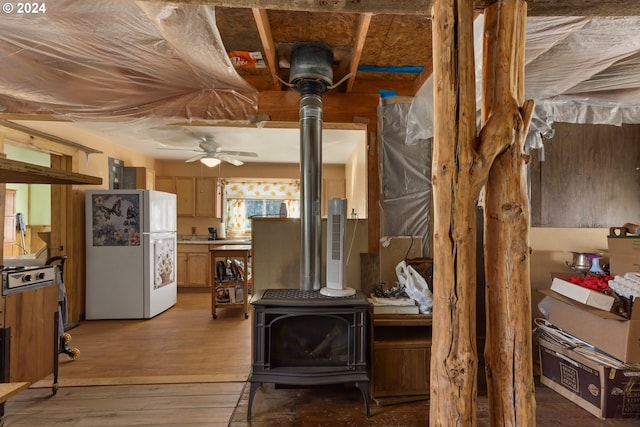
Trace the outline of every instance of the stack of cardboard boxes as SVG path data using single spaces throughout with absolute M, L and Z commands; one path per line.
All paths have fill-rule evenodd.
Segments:
M 599 361 L 597 357 L 585 357 L 586 351 L 581 352 L 543 337 L 539 340 L 540 346 L 541 382 L 600 418 L 640 418 L 640 300 L 632 301 L 626 318 L 611 311 L 610 299 L 600 297 L 592 292 L 572 289 L 564 279 L 556 276 L 552 282 L 552 290 L 542 291 L 549 297 L 549 323 L 588 344 L 584 348 L 594 347 L 597 351 L 605 353 Z M 622 276 L 629 272 L 640 272 L 640 236 L 628 237 L 609 237 L 610 274 Z M 607 363 L 608 356 L 612 356 L 615 363 Z

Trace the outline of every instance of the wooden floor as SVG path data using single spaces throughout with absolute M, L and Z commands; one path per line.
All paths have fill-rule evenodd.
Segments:
M 303 389 L 282 389 L 267 383 L 256 393 L 252 409 L 252 419 L 247 422 L 248 390 L 246 382 L 250 369 L 250 349 L 251 319 L 245 320 L 241 311 L 232 309 L 218 311 L 218 320 L 211 319 L 209 295 L 202 293 L 180 293 L 177 306 L 151 320 L 109 321 L 88 321 L 69 331 L 72 336 L 71 346 L 80 349 L 80 357 L 72 362 L 61 354 L 59 387 L 56 394 L 52 394 L 52 377 L 46 378 L 9 400 L 5 406 L 4 426 L 68 426 L 72 427 L 129 426 L 230 426 L 234 427 L 337 426 L 428 426 L 428 401 L 387 406 L 372 405 L 369 418 L 365 418 L 362 394 L 357 388 L 340 386 Z M 544 386 L 537 386 L 537 426 L 570 427 L 639 427 L 639 420 L 600 420 Z M 488 426 L 486 394 L 480 393 L 478 400 L 478 426 Z

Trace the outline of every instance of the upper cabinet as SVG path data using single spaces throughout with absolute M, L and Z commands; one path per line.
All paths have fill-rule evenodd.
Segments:
M 196 206 L 195 208 L 196 216 L 205 217 L 216 217 L 216 207 L 218 204 L 216 198 L 216 192 L 217 178 L 207 178 L 201 177 L 196 179 Z
M 215 217 L 219 219 L 221 211 L 221 191 L 218 191 L 219 184 L 217 178 L 207 177 L 176 177 L 156 176 L 156 189 L 162 191 L 174 193 L 177 197 L 177 216 Z
M 155 190 L 155 174 L 154 170 L 142 167 L 123 167 L 123 177 L 122 188 L 129 189 L 138 189 Z

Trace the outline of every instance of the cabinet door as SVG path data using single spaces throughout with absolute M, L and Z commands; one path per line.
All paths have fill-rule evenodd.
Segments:
M 157 176 L 155 179 L 155 186 L 156 190 L 161 191 L 177 194 L 176 189 L 175 177 Z
M 189 286 L 207 287 L 209 284 L 209 253 L 190 253 L 188 260 L 188 276 Z
M 429 394 L 430 358 L 430 348 L 420 347 L 414 348 L 392 348 L 376 349 L 374 355 L 374 376 L 373 380 L 374 388 L 373 393 L 375 397 L 421 395 Z
M 155 171 L 151 169 L 146 169 L 145 172 L 145 187 L 143 188 L 150 190 L 154 190 L 155 188 Z
M 194 178 L 190 177 L 176 177 L 175 180 L 177 203 L 177 216 L 194 216 L 195 212 L 195 185 Z
M 216 217 L 216 190 L 217 178 L 196 178 L 196 216 L 203 217 Z
M 187 281 L 188 261 L 187 263 L 188 254 L 178 252 L 176 256 L 177 261 L 176 275 L 177 273 L 177 287 L 183 287 L 188 285 Z

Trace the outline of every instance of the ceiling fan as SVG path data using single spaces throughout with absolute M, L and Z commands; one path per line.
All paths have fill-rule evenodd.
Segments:
M 184 161 L 187 162 L 193 162 L 199 160 L 208 167 L 215 167 L 223 161 L 231 164 L 237 166 L 243 165 L 245 163 L 235 157 L 259 157 L 255 152 L 233 151 L 223 150 L 219 143 L 216 142 L 213 136 L 202 136 L 199 145 L 200 150 L 184 148 L 160 148 L 167 150 L 174 150 L 199 152 L 199 154 Z

